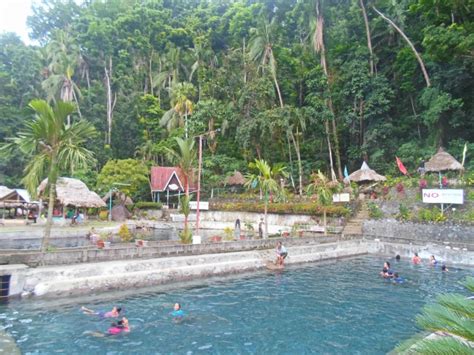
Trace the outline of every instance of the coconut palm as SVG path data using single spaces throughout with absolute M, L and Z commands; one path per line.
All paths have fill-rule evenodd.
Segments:
M 193 110 L 193 103 L 191 99 L 195 94 L 195 87 L 190 83 L 185 82 L 174 85 L 171 89 L 171 99 L 172 107 L 161 117 L 160 123 L 162 126 L 166 126 L 169 130 L 177 126 L 185 126 L 185 137 L 188 138 L 188 116 L 192 114 Z
M 70 36 L 65 31 L 56 31 L 52 39 L 46 48 L 46 58 L 49 62 L 47 74 L 47 78 L 42 82 L 42 86 L 46 93 L 48 101 L 50 102 L 58 98 L 66 102 L 76 102 L 78 112 L 81 117 L 79 108 L 78 97 L 80 97 L 80 91 L 73 79 L 75 69 L 78 65 L 80 60 L 79 49 Z M 70 125 L 70 117 L 67 117 L 68 123 Z
M 10 143 L 1 148 L 10 151 L 16 147 L 31 158 L 25 169 L 25 175 L 22 181 L 32 196 L 36 196 L 36 190 L 42 179 L 48 176 L 47 188 L 49 192 L 48 213 L 41 249 L 44 253 L 48 246 L 52 223 L 52 217 L 56 191 L 56 183 L 60 172 L 76 168 L 85 168 L 94 160 L 92 152 L 83 147 L 84 143 L 96 134 L 93 125 L 86 121 L 80 120 L 68 125 L 65 121 L 67 117 L 75 112 L 75 104 L 58 101 L 53 108 L 45 100 L 32 100 L 28 106 L 34 110 L 35 115 L 34 119 L 26 124 L 24 130 L 19 132 L 17 137 L 9 139 Z
M 436 304 L 425 306 L 422 314 L 417 317 L 417 321 L 418 325 L 432 333 L 438 332 L 444 336 L 429 337 L 414 342 L 411 340 L 399 346 L 394 352 L 405 354 L 474 354 L 474 299 L 458 294 L 445 294 L 438 297 Z M 468 277 L 464 283 L 467 289 L 474 293 L 474 277 Z
M 272 76 L 279 100 L 280 106 L 282 109 L 284 105 L 280 89 L 277 78 L 277 63 L 273 51 L 273 47 L 272 34 L 276 33 L 277 26 L 274 19 L 269 23 L 267 20 L 263 19 L 260 23 L 259 27 L 251 29 L 253 33 L 249 43 L 249 56 L 252 61 L 259 62 L 262 71 L 268 67 Z
M 308 191 L 309 193 L 317 195 L 319 204 L 320 204 L 323 210 L 324 235 L 327 235 L 327 209 L 332 203 L 332 199 L 333 193 L 337 191 L 339 185 L 337 182 L 329 180 L 319 169 L 317 173 L 313 173 L 311 177 L 313 182 L 308 186 Z
M 285 176 L 285 172 L 286 168 L 283 166 L 279 166 L 272 169 L 266 161 L 262 159 L 255 159 L 254 162 L 249 163 L 249 168 L 257 172 L 254 174 L 247 174 L 245 186 L 249 189 L 259 188 L 262 192 L 264 196 L 264 238 L 268 237 L 268 223 L 267 215 L 269 194 L 277 192 L 281 188 L 276 180 L 276 176 Z
M 184 238 L 187 242 L 190 232 L 188 227 L 189 203 L 189 187 L 193 174 L 193 169 L 196 158 L 196 151 L 194 147 L 195 143 L 193 139 L 182 139 L 178 137 L 175 137 L 177 148 L 175 149 L 166 148 L 171 160 L 181 169 L 183 175 L 185 188 L 185 197 L 181 203 L 183 204 L 182 211 L 188 213 L 184 213 L 185 217 L 184 224 L 184 233 L 183 231 Z

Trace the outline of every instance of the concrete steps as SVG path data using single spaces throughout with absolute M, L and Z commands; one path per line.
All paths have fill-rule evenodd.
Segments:
M 362 204 L 360 209 L 357 214 L 353 218 L 348 221 L 342 232 L 343 235 L 362 235 L 362 226 L 363 222 L 369 218 L 369 212 L 366 204 L 365 201 Z

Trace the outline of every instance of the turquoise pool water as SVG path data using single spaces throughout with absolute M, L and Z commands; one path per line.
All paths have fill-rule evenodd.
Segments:
M 473 269 L 453 269 L 443 274 L 440 269 L 423 265 L 414 267 L 408 260 L 392 261 L 393 268 L 407 279 L 407 284 L 393 285 L 378 277 L 384 259 L 375 257 L 359 257 L 295 267 L 288 267 L 283 273 L 263 272 L 228 278 L 205 280 L 178 288 L 155 288 L 136 295 L 111 293 L 105 295 L 108 299 L 94 297 L 49 301 L 13 301 L 0 307 L 0 323 L 6 331 L 13 336 L 24 354 L 199 354 L 203 353 L 216 354 L 383 354 L 393 349 L 396 344 L 417 332 L 414 318 L 424 304 L 431 301 L 439 292 L 454 291 L 466 293 L 458 281 L 473 273 Z M 111 320 L 101 320 L 97 317 L 83 315 L 79 309 L 81 305 L 96 309 L 106 310 L 115 304 L 123 306 L 132 328 L 129 334 L 101 338 L 88 335 L 89 331 L 105 332 Z M 174 323 L 170 315 L 173 302 L 180 302 L 188 316 L 181 324 Z

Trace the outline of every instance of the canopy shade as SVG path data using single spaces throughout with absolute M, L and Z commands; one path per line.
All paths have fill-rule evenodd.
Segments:
M 377 174 L 374 170 L 370 169 L 366 162 L 364 161 L 360 169 L 356 171 L 349 175 L 349 180 L 357 182 L 370 181 L 385 181 L 387 177 Z
M 94 192 L 89 190 L 83 182 L 77 179 L 63 177 L 59 177 L 57 182 L 56 189 L 56 199 L 60 204 L 65 206 L 84 207 L 90 208 L 95 207 L 106 207 L 105 202 Z M 47 183 L 47 179 L 43 180 L 38 188 L 38 195 L 44 195 Z
M 229 186 L 236 185 L 244 185 L 246 181 L 243 175 L 238 171 L 234 171 L 233 175 L 230 176 L 226 178 L 225 183 L 225 185 L 231 185 Z
M 430 172 L 437 172 L 449 170 L 464 170 L 463 166 L 452 156 L 446 152 L 440 147 L 437 153 L 431 157 L 429 161 L 425 163 L 425 171 Z

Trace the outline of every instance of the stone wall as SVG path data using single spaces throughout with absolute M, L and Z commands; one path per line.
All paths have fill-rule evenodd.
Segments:
M 273 249 L 184 256 L 159 258 L 143 260 L 126 260 L 98 263 L 85 263 L 77 265 L 68 265 L 31 268 L 17 268 L 15 277 L 16 285 L 12 285 L 11 290 L 15 290 L 16 294 L 53 297 L 62 297 L 116 289 L 127 289 L 180 281 L 225 274 L 239 273 L 264 268 L 267 264 L 275 259 L 275 253 Z M 366 243 L 359 239 L 317 244 L 314 243 L 302 244 L 285 243 L 289 252 L 287 263 L 291 264 L 363 254 L 367 253 Z
M 147 247 L 137 247 L 132 243 L 113 246 L 109 249 L 98 249 L 94 247 L 60 249 L 46 253 L 43 257 L 38 251 L 26 251 L 20 250 L 2 251 L 0 254 L 0 264 L 25 264 L 31 266 L 36 266 L 40 264 L 47 265 L 57 265 L 74 264 L 90 262 L 99 262 L 119 260 L 140 259 L 147 259 L 183 255 L 198 255 L 216 253 L 224 253 L 240 251 L 257 250 L 269 249 L 274 248 L 277 241 L 282 240 L 284 244 L 290 246 L 318 244 L 332 242 L 339 240 L 337 236 L 317 236 L 315 237 L 289 238 L 278 238 L 250 240 L 228 241 L 224 242 L 183 245 L 171 242 L 167 243 L 157 242 L 149 242 Z M 358 238 L 353 236 L 346 236 L 345 240 Z
M 403 241 L 407 243 L 415 243 L 419 244 L 434 243 L 439 243 L 452 246 L 459 248 L 466 248 L 469 250 L 474 250 L 474 226 L 443 223 L 424 223 L 404 222 L 393 219 L 385 219 L 381 220 L 366 220 L 363 224 L 363 235 L 370 238 L 378 238 L 387 241 Z

